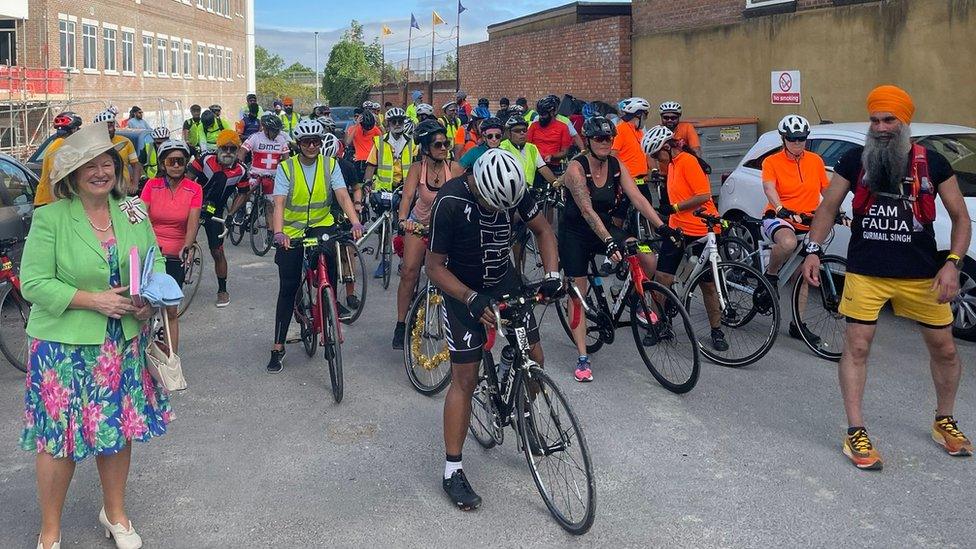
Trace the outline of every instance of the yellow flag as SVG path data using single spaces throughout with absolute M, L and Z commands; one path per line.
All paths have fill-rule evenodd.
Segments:
M 434 25 L 443 24 L 446 22 L 435 12 L 437 11 L 432 11 L 432 24 Z
M 382 29 L 382 33 L 384 36 L 393 34 L 392 30 L 387 26 L 383 24 Z

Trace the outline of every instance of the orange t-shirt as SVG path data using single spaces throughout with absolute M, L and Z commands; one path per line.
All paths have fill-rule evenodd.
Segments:
M 762 162 L 762 181 L 774 183 L 782 204 L 786 208 L 795 212 L 811 214 L 819 206 L 822 190 L 829 185 L 824 163 L 820 155 L 806 150 L 798 160 L 790 159 L 785 149 L 769 156 Z M 766 210 L 774 210 L 773 204 L 767 204 Z M 796 228 L 806 228 L 806 226 L 795 224 Z
M 476 146 L 477 146 L 478 142 L 473 133 L 469 136 L 464 126 L 460 126 L 454 136 L 454 146 L 461 145 L 462 149 L 461 156 Z
M 688 122 L 679 122 L 674 131 L 674 138 L 682 140 L 691 148 L 696 148 L 700 147 L 700 140 L 696 130 L 692 124 Z
M 673 203 L 679 203 L 698 195 L 706 194 L 711 195 L 711 186 L 707 176 L 702 169 L 696 157 L 689 153 L 682 153 L 673 159 L 668 171 L 667 184 L 668 198 Z M 704 221 L 693 214 L 694 208 L 672 214 L 669 218 L 669 227 L 680 229 L 685 235 L 695 237 L 704 236 L 708 231 Z M 709 198 L 702 206 L 708 214 L 718 216 L 718 212 L 713 200 Z
M 354 157 L 356 161 L 366 161 L 373 146 L 373 137 L 382 135 L 379 127 L 375 126 L 367 132 L 362 131 L 362 126 L 358 124 L 350 126 L 349 131 L 352 135 L 352 142 L 355 153 Z
M 635 179 L 645 177 L 648 173 L 648 162 L 641 143 L 643 136 L 643 131 L 636 128 L 627 121 L 622 121 L 617 127 L 617 133 L 613 140 L 612 148 L 617 154 L 618 159 L 624 164 L 628 171 Z

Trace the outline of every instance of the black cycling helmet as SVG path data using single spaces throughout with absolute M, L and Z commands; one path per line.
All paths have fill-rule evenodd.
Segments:
M 216 121 L 216 115 L 212 110 L 208 109 L 201 112 L 201 121 L 204 128 L 209 128 L 213 126 Z
M 582 133 L 585 138 L 604 137 L 614 137 L 616 134 L 616 129 L 613 123 L 608 119 L 602 116 L 597 115 L 585 120 L 582 129 Z
M 374 114 L 368 109 L 364 109 L 363 114 L 362 112 L 360 123 L 364 131 L 369 131 L 376 126 L 376 118 Z
M 82 123 L 82 119 L 75 113 L 71 111 L 64 111 L 54 118 L 53 125 L 56 130 L 78 129 Z
M 558 99 L 551 95 L 541 99 L 537 101 L 536 110 L 540 113 L 546 113 L 554 111 L 558 108 L 559 104 Z
M 430 146 L 434 138 L 437 134 L 441 134 L 447 137 L 447 129 L 434 119 L 429 119 L 423 121 L 418 124 L 414 131 L 414 140 L 421 148 L 425 153 L 429 151 Z
M 271 113 L 267 113 L 262 116 L 260 121 L 262 126 L 265 130 L 280 131 L 282 130 L 283 126 L 281 119 L 276 115 Z
M 489 117 L 482 121 L 479 128 L 482 133 L 483 133 L 490 129 L 498 129 L 504 131 L 505 125 L 501 119 L 496 117 Z
M 518 126 L 522 125 L 527 127 L 529 124 L 521 114 L 516 114 L 509 117 L 505 124 L 508 129 Z

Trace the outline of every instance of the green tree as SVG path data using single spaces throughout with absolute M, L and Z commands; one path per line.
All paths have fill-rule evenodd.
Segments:
M 445 59 L 444 63 L 435 73 L 435 79 L 450 80 L 454 80 L 457 75 L 456 71 L 457 67 L 457 61 L 453 55 L 448 54 Z
M 255 73 L 256 79 L 267 78 L 278 75 L 282 70 L 284 65 L 284 61 L 279 55 L 270 53 L 267 49 L 259 45 L 255 47 Z
M 291 65 L 283 70 L 282 72 L 287 73 L 312 73 L 315 71 L 313 69 L 300 63 L 296 61 Z
M 364 100 L 370 87 L 379 83 L 382 64 L 382 53 L 380 44 L 375 40 L 369 45 L 365 45 L 363 27 L 358 21 L 352 20 L 348 29 L 343 33 L 342 37 L 332 48 L 323 74 L 322 85 L 325 95 L 333 105 L 358 105 Z

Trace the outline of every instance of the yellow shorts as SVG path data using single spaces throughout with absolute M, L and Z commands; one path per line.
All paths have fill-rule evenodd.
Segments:
M 910 319 L 929 327 L 943 327 L 951 324 L 953 320 L 950 304 L 946 303 L 938 304 L 938 294 L 932 289 L 933 279 L 903 279 L 867 276 L 847 272 L 839 312 L 855 322 L 872 323 L 877 321 L 881 309 L 889 300 L 896 315 Z

